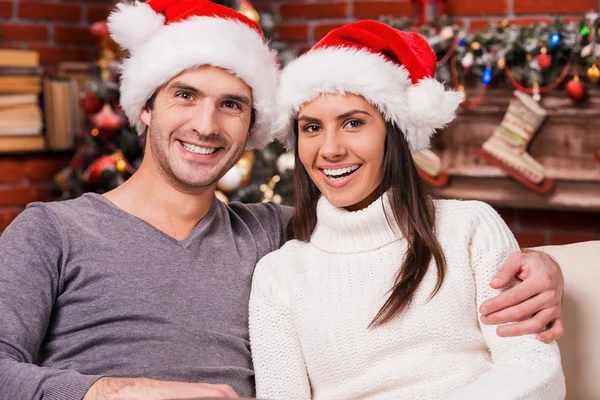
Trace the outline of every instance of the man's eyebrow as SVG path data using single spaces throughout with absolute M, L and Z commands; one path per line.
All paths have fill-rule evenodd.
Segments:
M 176 89 L 188 91 L 198 95 L 203 95 L 203 92 L 198 89 L 194 87 L 179 81 L 177 81 L 168 86 L 168 90 Z

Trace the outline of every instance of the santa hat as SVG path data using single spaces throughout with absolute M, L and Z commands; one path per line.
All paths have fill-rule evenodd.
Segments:
M 278 69 L 275 52 L 269 48 L 259 25 L 249 18 L 226 7 L 203 0 L 151 0 L 145 3 L 119 4 L 108 18 L 108 25 L 112 38 L 129 53 L 122 66 L 120 103 L 131 123 L 141 135 L 147 127 L 139 117 L 147 101 L 157 89 L 185 70 L 203 65 L 215 66 L 230 71 L 245 82 L 252 90 L 255 119 L 248 142 L 248 147 L 261 148 L 272 140 L 272 123 L 275 107 L 274 98 L 277 85 Z
M 434 78 L 437 60 L 434 52 L 425 39 L 416 33 L 400 31 L 377 21 L 361 21 L 333 30 L 305 54 L 292 62 L 282 72 L 277 98 L 276 137 L 289 149 L 294 147 L 293 121 L 302 106 L 322 94 L 329 93 L 353 93 L 361 96 L 378 108 L 386 120 L 395 124 L 403 131 L 412 152 L 427 148 L 432 134 L 453 120 L 457 109 L 464 97 L 459 93 L 445 90 L 444 86 Z

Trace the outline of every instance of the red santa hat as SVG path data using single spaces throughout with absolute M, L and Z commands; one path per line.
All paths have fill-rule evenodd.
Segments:
M 143 107 L 154 92 L 175 76 L 188 69 L 203 65 L 215 66 L 230 71 L 251 87 L 255 120 L 248 142 L 249 148 L 261 148 L 272 140 L 272 124 L 275 108 L 274 98 L 277 85 L 278 69 L 275 52 L 269 48 L 259 24 L 249 18 L 226 7 L 203 0 L 151 0 L 145 3 L 118 4 L 107 20 L 111 37 L 122 47 L 130 52 L 122 66 L 120 103 L 131 123 L 141 135 L 147 127 L 140 118 Z
M 353 93 L 361 96 L 378 108 L 386 120 L 395 124 L 403 131 L 412 152 L 427 148 L 432 134 L 453 120 L 457 109 L 464 97 L 459 93 L 445 90 L 444 86 L 434 78 L 437 60 L 434 52 L 425 39 L 417 33 L 400 31 L 377 21 L 361 21 L 333 30 L 305 54 L 289 64 L 282 72 L 277 98 L 277 114 L 274 126 L 277 138 L 289 149 L 294 146 L 293 121 L 302 106 L 323 93 Z

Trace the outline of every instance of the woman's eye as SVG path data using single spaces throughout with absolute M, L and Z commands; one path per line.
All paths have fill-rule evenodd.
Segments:
M 304 132 L 309 133 L 314 133 L 318 132 L 319 128 L 318 126 L 314 125 L 308 125 L 303 128 L 303 130 Z
M 346 125 L 346 127 L 353 128 L 357 128 L 363 125 L 364 124 L 362 121 L 358 120 L 350 120 Z

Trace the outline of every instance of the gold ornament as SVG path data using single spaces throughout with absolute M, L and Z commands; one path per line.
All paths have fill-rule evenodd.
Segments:
M 226 204 L 230 201 L 229 200 L 225 194 L 219 190 L 216 190 L 215 193 L 216 198 L 220 201 Z
M 482 45 L 478 42 L 473 42 L 471 45 L 471 49 L 474 51 L 476 51 L 480 50 L 481 46 Z
M 506 64 L 505 60 L 504 59 L 500 59 L 499 61 L 498 59 L 498 67 L 500 68 L 504 68 Z
M 281 179 L 279 175 L 274 175 L 267 184 L 260 185 L 260 190 L 263 194 L 263 202 L 267 202 L 272 201 L 280 205 L 282 201 L 281 195 L 275 194 L 274 189 L 276 185 Z
M 242 184 L 245 184 L 249 182 L 252 172 L 256 157 L 253 150 L 246 150 L 240 159 L 236 164 L 237 166 L 241 168 L 242 176 Z
M 116 162 L 116 169 L 121 173 L 122 173 L 126 172 L 127 168 L 127 164 L 125 160 L 122 152 L 118 151 L 114 155 Z
M 500 24 L 500 26 L 504 29 L 505 29 L 509 26 L 510 22 L 508 19 L 504 19 Z
M 251 4 L 248 0 L 243 0 L 238 12 L 244 15 L 250 19 L 256 22 L 258 22 L 260 18 L 260 17 L 258 13 Z
M 593 63 L 592 67 L 588 68 L 587 71 L 587 76 L 591 83 L 596 84 L 600 79 L 600 70 L 595 63 L 594 65 Z

